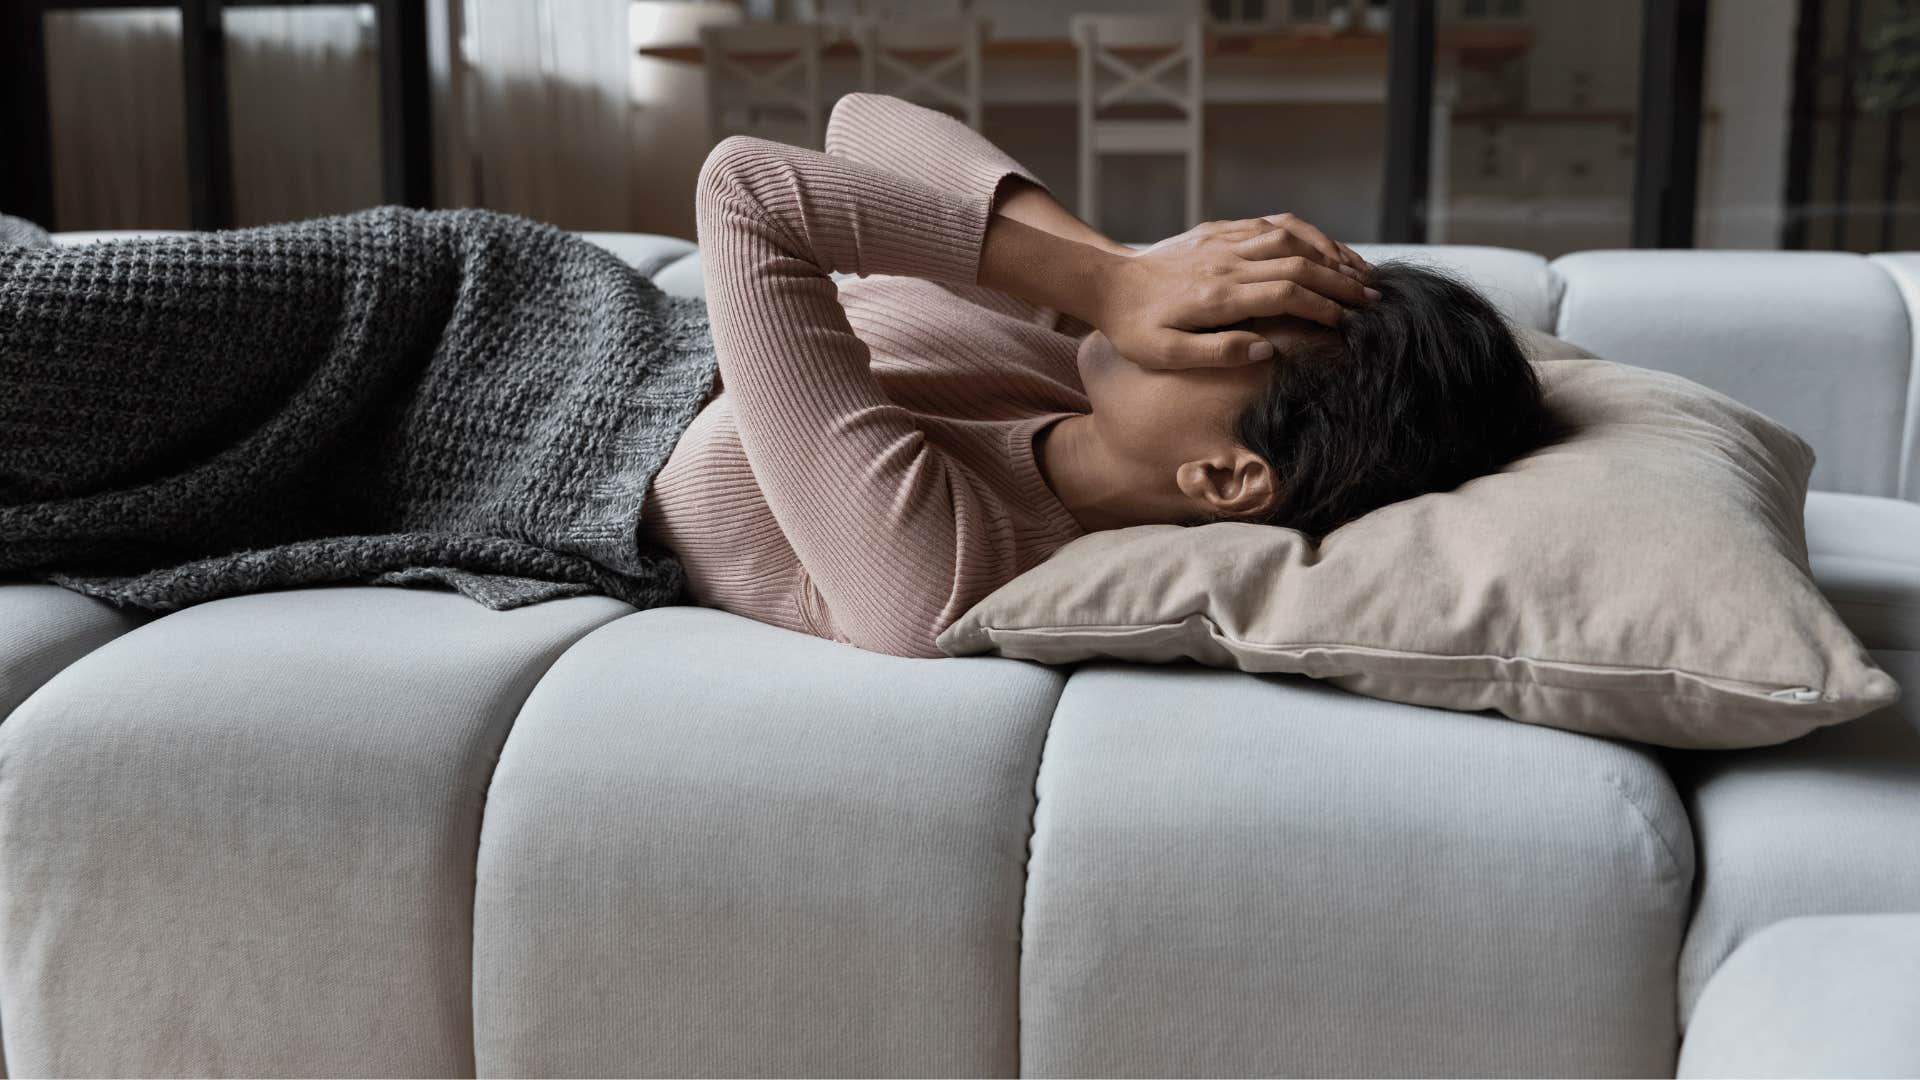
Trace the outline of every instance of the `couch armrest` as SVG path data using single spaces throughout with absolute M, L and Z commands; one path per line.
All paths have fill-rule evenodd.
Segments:
M 1678 1077 L 1891 1077 L 1920 1075 L 1920 921 L 1920 913 L 1792 918 L 1767 926 L 1730 955 L 1708 983 L 1692 1015 L 1679 1060 Z

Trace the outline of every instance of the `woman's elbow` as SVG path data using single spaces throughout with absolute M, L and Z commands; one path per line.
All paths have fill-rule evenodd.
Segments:
M 703 205 L 723 201 L 743 191 L 745 179 L 766 163 L 777 144 L 749 136 L 733 135 L 724 138 L 710 151 L 703 163 L 696 184 L 696 198 Z
M 825 134 L 825 152 L 833 156 L 858 157 L 863 133 L 870 123 L 870 116 L 885 109 L 891 100 L 881 95 L 861 92 L 851 92 L 840 97 L 830 111 Z

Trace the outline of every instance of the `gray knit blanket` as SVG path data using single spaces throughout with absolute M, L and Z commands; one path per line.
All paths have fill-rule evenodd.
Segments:
M 669 297 L 609 252 L 555 228 L 496 212 L 382 209 L 279 226 L 74 246 L 0 243 L 0 574 L 50 582 L 123 605 L 163 611 L 242 592 L 348 582 L 451 587 L 494 610 L 594 592 L 647 608 L 681 600 L 685 576 L 676 558 L 636 537 L 645 492 L 710 390 L 716 366 L 703 303 Z

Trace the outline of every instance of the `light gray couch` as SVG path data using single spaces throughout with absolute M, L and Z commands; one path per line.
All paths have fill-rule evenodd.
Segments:
M 893 659 L 693 606 L 637 612 L 609 598 L 579 598 L 498 614 L 448 592 L 342 586 L 239 596 L 150 620 L 50 586 L 0 584 L 0 1030 L 8 1069 L 31 1075 L 1139 1074 L 1702 1075 L 1764 1069 L 1920 1072 L 1920 1033 L 1901 1026 L 1920 943 L 1920 914 L 1920 394 L 1912 321 L 1920 306 L 1920 256 L 1591 251 L 1554 260 L 1487 248 L 1430 248 L 1487 286 L 1518 320 L 1622 361 L 1672 370 L 1732 393 L 1802 432 L 1821 453 L 1807 516 L 1816 574 L 1909 698 L 1888 711 L 1775 749 L 1685 754 L 1354 696 L 1309 681 L 1203 669 L 1094 663 L 1066 671 L 1003 659 Z M 595 235 L 672 290 L 699 290 L 698 257 L 680 240 Z

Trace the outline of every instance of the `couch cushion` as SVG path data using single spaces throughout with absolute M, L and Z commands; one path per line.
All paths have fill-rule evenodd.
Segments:
M 684 239 L 656 234 L 585 231 L 577 235 L 611 251 L 644 275 L 651 277 L 663 268 L 696 250 L 696 245 Z
M 148 620 L 146 613 L 116 607 L 94 598 L 49 584 L 0 582 L 0 720 L 59 671 L 83 655 Z
M 1387 704 L 1300 680 L 1177 666 L 1159 668 L 1095 663 L 1076 670 L 1059 705 L 1041 765 L 1022 952 L 1022 1071 L 1023 1075 L 1669 1075 L 1674 1060 L 1673 975 L 1692 882 L 1692 849 L 1678 799 L 1651 754 L 1635 746 L 1474 715 Z
M 484 792 L 506 729 L 536 680 L 559 653 L 592 628 L 633 609 L 609 598 L 586 596 L 497 613 L 450 592 L 366 586 L 251 594 L 199 605 L 156 619 L 95 649 L 65 668 L 0 726 L 0 994 L 9 1067 L 17 1075 L 472 1075 L 471 891 Z
M 1551 270 L 1548 261 L 1535 253 L 1497 247 L 1465 245 L 1421 245 L 1370 243 L 1352 245 L 1371 264 L 1397 258 L 1450 269 L 1478 288 L 1518 325 L 1549 332 L 1554 328 L 1554 314 L 1560 298 L 1561 283 Z
M 1773 924 L 1751 937 L 1726 960 L 1702 993 L 1683 1045 L 1678 1074 L 1683 1077 L 1920 1077 L 1920 913 L 1793 918 Z
M 1715 971 L 1742 941 L 1769 924 L 1793 916 L 1920 910 L 1920 693 L 1910 693 L 1904 701 L 1873 715 L 1783 745 L 1756 750 L 1671 754 L 1670 763 L 1690 811 L 1701 862 L 1696 909 L 1682 955 L 1679 989 L 1683 1024 Z M 1874 654 L 1883 667 L 1909 688 L 1920 688 L 1920 651 L 1881 651 Z
M 475 903 L 474 990 L 477 1064 L 481 1075 L 1013 1075 L 1018 1065 L 1017 987 L 1025 861 L 1038 756 L 1064 678 L 1052 670 L 1010 661 L 903 660 L 703 608 L 674 607 L 648 610 L 601 628 L 567 652 L 535 690 L 515 724 L 488 793 Z
M 148 620 L 147 613 L 116 608 L 106 602 L 48 584 L 0 582 L 0 720 L 63 668 L 92 650 Z M 0 1078 L 8 1074 L 0 1061 Z
M 698 298 L 705 298 L 705 286 L 701 261 L 698 253 L 694 252 L 681 257 L 667 264 L 654 274 L 652 280 L 664 291 L 673 295 Z
M 1725 392 L 1793 429 L 1817 448 L 1813 488 L 1882 495 L 1897 494 L 1912 361 L 1908 311 L 1888 274 L 1868 258 L 1842 253 L 1688 251 L 1596 251 L 1563 256 L 1551 265 L 1566 282 L 1555 333 L 1608 359 L 1671 371 Z
M 1810 492 L 1805 510 L 1808 545 L 1815 582 L 1849 626 L 1869 649 L 1920 650 L 1920 504 L 1889 498 L 1828 492 Z M 1920 693 L 1920 686 L 1907 684 L 1908 693 Z

